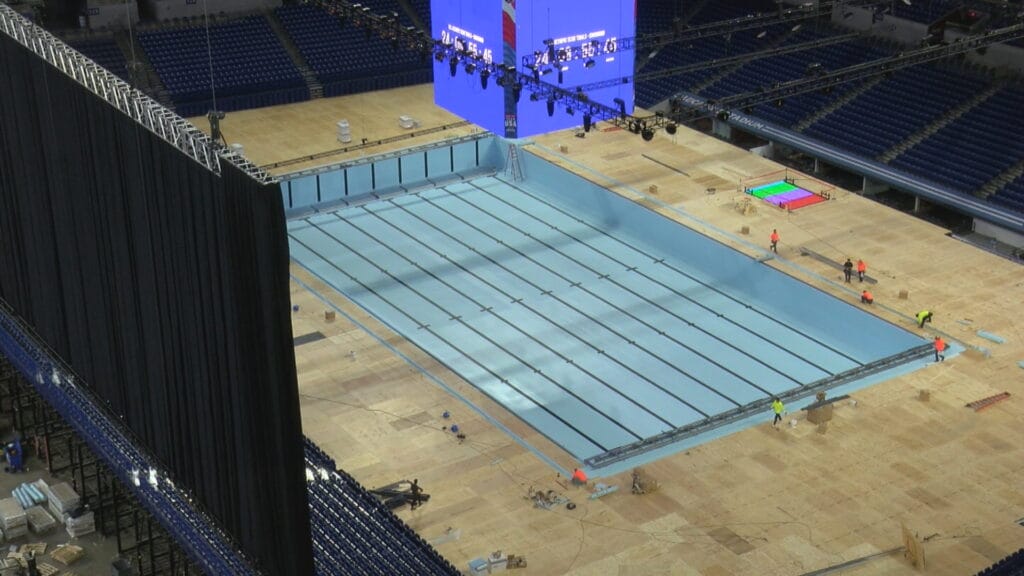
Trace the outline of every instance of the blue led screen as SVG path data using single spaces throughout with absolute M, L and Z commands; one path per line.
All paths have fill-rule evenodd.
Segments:
M 619 51 L 619 41 L 635 35 L 635 0 L 433 0 L 431 6 L 434 38 L 491 63 L 512 66 L 523 73 L 570 90 L 580 85 L 632 76 L 635 54 L 631 51 Z M 529 89 L 523 88 L 517 103 L 512 89 L 498 87 L 493 76 L 484 84 L 479 70 L 464 61 L 453 64 L 450 58 L 434 61 L 434 82 L 435 102 L 440 106 L 498 135 L 519 138 L 582 125 L 582 110 L 567 111 L 565 105 L 558 105 L 550 116 L 547 101 L 531 101 Z M 633 111 L 633 87 L 631 83 L 585 92 L 592 101 L 614 107 L 616 98 L 623 99 L 628 113 Z

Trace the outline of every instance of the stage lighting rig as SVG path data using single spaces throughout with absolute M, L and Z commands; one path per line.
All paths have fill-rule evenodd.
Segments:
M 621 119 L 625 119 L 627 115 L 625 109 L 625 103 L 623 99 L 619 98 L 614 98 L 613 101 L 618 107 L 619 111 L 619 115 Z
M 211 139 L 216 143 L 220 143 L 226 146 L 227 144 L 226 140 L 223 135 L 220 126 L 220 122 L 226 118 L 226 112 L 215 110 L 210 110 L 207 115 L 208 122 L 209 120 Z

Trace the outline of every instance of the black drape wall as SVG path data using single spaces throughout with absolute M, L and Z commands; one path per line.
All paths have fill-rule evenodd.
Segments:
M 0 294 L 49 343 L 169 468 L 180 484 L 186 484 L 268 574 L 297 576 L 313 573 L 290 314 L 285 220 L 278 185 L 264 186 L 224 162 L 221 176 L 216 176 L 0 32 Z

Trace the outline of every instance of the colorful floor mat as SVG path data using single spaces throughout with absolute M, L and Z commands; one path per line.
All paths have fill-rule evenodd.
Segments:
M 825 201 L 823 197 L 784 181 L 780 181 L 749 189 L 749 193 L 770 203 L 789 210 L 793 210 Z

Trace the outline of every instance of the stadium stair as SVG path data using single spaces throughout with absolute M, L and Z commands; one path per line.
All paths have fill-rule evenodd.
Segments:
M 887 163 L 904 152 L 927 138 L 972 109 L 986 101 L 1003 87 L 1003 83 L 994 83 L 968 100 L 947 112 L 917 132 L 882 154 L 877 158 L 880 162 Z
M 766 28 L 769 34 L 769 38 L 762 44 L 756 46 L 753 51 L 767 50 L 779 47 L 788 42 L 791 37 L 797 32 L 797 28 L 787 30 L 779 34 L 778 27 Z M 719 71 L 711 75 L 707 79 L 691 89 L 692 92 L 699 94 L 736 72 L 746 64 L 742 62 L 734 65 L 724 67 Z
M 317 78 L 315 73 L 309 65 L 298 48 L 274 13 L 271 12 L 264 15 L 269 23 L 271 28 L 299 71 L 309 90 L 311 99 L 322 98 L 324 93 L 323 86 Z
M 168 92 L 160 80 L 146 54 L 138 40 L 137 36 L 128 34 L 126 30 L 120 30 L 114 33 L 115 40 L 128 60 L 128 65 L 132 66 L 132 54 L 139 69 L 135 77 L 139 83 L 138 88 L 155 99 L 162 105 L 173 110 L 173 103 Z
M 424 30 L 430 32 L 425 23 L 418 15 L 416 9 L 412 6 L 408 0 L 396 0 L 406 15 L 412 22 L 415 27 L 420 30 Z
M 693 19 L 695 15 L 702 11 L 709 0 L 697 0 L 688 4 L 687 9 L 679 15 L 680 19 L 680 25 L 685 26 Z
M 975 192 L 975 195 L 982 198 L 987 198 L 1001 191 L 1013 182 L 1024 176 L 1024 159 L 1004 171 L 982 186 Z
M 872 88 L 885 79 L 884 76 L 876 76 L 865 81 L 828 105 L 818 110 L 795 125 L 794 130 L 800 132 L 819 121 Z

